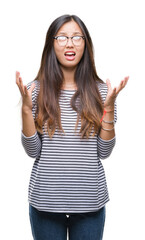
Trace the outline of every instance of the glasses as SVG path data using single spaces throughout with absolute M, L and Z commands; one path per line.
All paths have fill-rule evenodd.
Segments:
M 58 36 L 54 37 L 55 41 L 56 39 L 58 43 L 60 46 L 64 46 L 67 44 L 69 37 L 71 39 L 73 44 L 76 46 L 80 46 L 85 38 L 84 36 L 74 36 L 70 37 L 64 36 Z

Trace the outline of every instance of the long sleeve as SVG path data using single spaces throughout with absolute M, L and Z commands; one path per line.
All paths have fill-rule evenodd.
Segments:
M 29 137 L 26 137 L 22 132 L 21 135 L 21 141 L 26 153 L 27 153 L 27 155 L 33 158 L 35 158 L 39 156 L 41 151 L 41 140 L 39 134 L 36 132 L 33 136 Z
M 116 137 L 112 138 L 114 139 L 109 140 L 105 140 L 101 139 L 98 135 L 98 155 L 100 159 L 105 159 L 109 157 L 110 155 L 111 154 L 116 142 Z
M 35 134 L 29 137 L 26 137 L 21 130 L 21 141 L 25 151 L 30 157 L 35 158 L 39 156 L 41 151 L 41 139 L 40 135 L 36 130 Z M 39 82 L 35 80 L 35 88 L 32 93 L 32 104 L 33 104 L 32 109 L 32 113 L 34 120 L 35 118 L 37 107 L 37 99 L 39 91 Z M 28 90 L 29 89 L 32 83 L 31 81 L 27 86 Z

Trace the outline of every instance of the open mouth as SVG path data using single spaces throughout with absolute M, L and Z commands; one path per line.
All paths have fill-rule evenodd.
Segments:
M 63 55 L 68 56 L 75 56 L 77 54 L 74 52 L 65 52 L 65 54 Z
M 76 53 L 72 51 L 68 51 L 64 53 L 66 60 L 71 61 L 75 60 Z

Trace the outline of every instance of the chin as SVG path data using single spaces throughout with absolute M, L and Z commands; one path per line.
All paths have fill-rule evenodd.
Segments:
M 70 63 L 60 64 L 61 67 L 66 69 L 69 68 L 67 69 L 72 69 L 72 70 L 76 68 L 78 64 L 79 63 L 75 63 L 69 62 Z

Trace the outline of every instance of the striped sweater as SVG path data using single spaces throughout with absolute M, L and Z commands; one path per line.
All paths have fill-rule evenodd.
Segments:
M 70 101 L 76 90 L 61 90 L 59 102 L 61 110 L 61 118 L 62 126 L 66 134 L 58 134 L 57 128 L 52 139 L 50 139 L 47 133 L 41 134 L 37 132 L 32 137 L 26 137 L 22 132 L 21 135 L 22 144 L 26 152 L 30 157 L 35 158 L 30 179 L 28 195 L 29 202 L 32 206 L 41 211 L 64 213 L 79 213 L 96 211 L 105 205 L 109 201 L 109 197 L 104 169 L 101 160 L 109 157 L 115 144 L 115 137 L 110 140 L 103 140 L 96 134 L 95 136 L 88 139 L 81 139 L 79 134 L 74 132 L 75 125 L 77 118 L 77 113 L 71 108 Z M 35 80 L 35 88 L 32 94 L 32 100 L 33 106 L 32 111 L 34 119 L 37 106 L 37 99 L 40 87 L 39 81 Z M 107 92 L 107 88 L 106 84 L 98 83 L 98 87 L 104 102 Z M 116 113 L 116 103 L 115 108 L 114 117 L 116 122 L 117 118 Z M 32 82 L 30 82 L 27 87 L 31 86 Z M 80 128 L 80 124 L 79 122 L 78 128 Z

